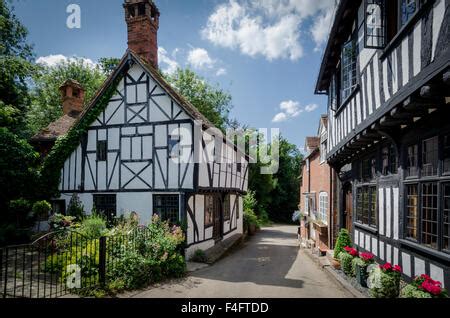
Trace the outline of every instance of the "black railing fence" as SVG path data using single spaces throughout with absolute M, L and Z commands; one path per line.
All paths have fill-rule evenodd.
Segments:
M 114 279 L 107 273 L 114 273 L 114 269 L 123 253 L 133 251 L 138 251 L 143 248 L 142 244 L 148 244 L 150 233 L 147 227 L 139 227 L 123 233 L 97 238 L 90 238 L 71 230 L 51 232 L 41 237 L 31 244 L 4 247 L 0 249 L 0 297 L 7 298 L 54 298 L 74 294 L 78 289 L 99 287 L 107 283 L 109 279 Z

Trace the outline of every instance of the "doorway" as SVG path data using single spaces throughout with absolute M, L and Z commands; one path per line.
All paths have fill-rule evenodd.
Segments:
M 215 194 L 214 196 L 213 194 L 213 239 L 217 242 L 223 239 L 223 212 L 221 199 L 219 195 Z
M 353 202 L 352 187 L 351 183 L 346 183 L 343 188 L 344 199 L 343 214 L 343 224 L 342 228 L 343 228 L 347 229 L 351 234 L 353 221 L 352 222 L 353 216 Z

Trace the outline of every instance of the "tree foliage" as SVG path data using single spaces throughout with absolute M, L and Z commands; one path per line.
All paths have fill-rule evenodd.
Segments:
M 5 107 L 17 109 L 14 120 L 14 125 L 9 127 L 13 132 L 26 137 L 25 123 L 23 119 L 28 103 L 28 98 L 27 81 L 33 73 L 34 69 L 33 62 L 33 49 L 31 45 L 27 43 L 26 39 L 28 32 L 14 14 L 12 9 L 10 8 L 5 0 L 0 0 L 0 102 L 0 109 L 3 113 Z
M 72 79 L 77 81 L 82 85 L 85 90 L 85 103 L 89 102 L 107 77 L 100 66 L 93 67 L 82 59 L 64 61 L 54 66 L 39 65 L 37 70 L 33 77 L 34 86 L 31 92 L 31 106 L 27 116 L 28 125 L 31 131 L 35 133 L 63 115 L 62 111 L 61 98 L 59 87 L 68 79 Z
M 231 95 L 223 90 L 217 85 L 215 86 L 210 84 L 191 70 L 179 68 L 174 74 L 164 74 L 167 81 L 179 91 L 180 94 L 187 98 L 189 102 L 193 105 L 215 126 L 223 131 L 228 127 L 229 113 L 232 107 L 232 100 Z

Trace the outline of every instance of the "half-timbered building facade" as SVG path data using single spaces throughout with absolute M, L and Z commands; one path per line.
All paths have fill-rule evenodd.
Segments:
M 406 279 L 425 273 L 449 286 L 450 280 L 450 125 L 449 93 L 450 75 L 449 23 L 450 0 L 370 0 L 356 1 L 342 0 L 337 8 L 333 25 L 322 63 L 315 93 L 328 95 L 328 161 L 339 174 L 339 225 L 351 231 L 354 244 L 362 250 L 370 251 L 375 254 L 380 262 L 389 262 L 401 265 Z
M 165 81 L 157 69 L 157 53 L 156 34 L 158 27 L 159 11 L 151 0 L 127 0 L 124 4 L 128 29 L 128 49 L 118 65 L 89 105 L 85 107 L 74 127 L 83 117 L 88 116 L 108 89 L 113 85 L 115 90 L 111 99 L 85 132 L 77 148 L 67 159 L 61 172 L 60 191 L 62 204 L 67 206 L 72 196 L 77 194 L 87 212 L 94 210 L 105 213 L 107 217 L 126 215 L 134 211 L 139 214 L 143 223 L 151 222 L 152 215 L 157 214 L 163 219 L 174 223 L 185 224 L 189 255 L 197 248 L 206 249 L 213 246 L 217 241 L 242 232 L 243 194 L 247 191 L 248 165 L 247 156 L 228 140 L 193 106 Z

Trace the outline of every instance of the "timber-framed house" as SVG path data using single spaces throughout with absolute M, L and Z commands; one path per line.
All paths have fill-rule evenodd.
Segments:
M 247 191 L 248 177 L 248 157 L 226 138 L 191 104 L 165 81 L 158 70 L 157 35 L 160 13 L 152 0 L 126 0 L 124 6 L 128 31 L 128 49 L 121 60 L 92 101 L 81 111 L 79 99 L 84 95 L 80 84 L 69 81 L 61 87 L 65 116 L 34 137 L 34 142 L 46 147 L 60 135 L 73 127 L 92 112 L 107 90 L 114 84 L 114 94 L 100 114 L 84 133 L 76 149 L 67 159 L 62 169 L 59 189 L 62 196 L 55 202 L 61 205 L 60 210 L 66 209 L 73 194 L 77 194 L 87 213 L 94 208 L 111 218 L 137 211 L 143 223 L 149 223 L 154 214 L 173 223 L 186 224 L 187 256 L 197 249 L 208 249 L 223 239 L 242 233 L 243 223 L 243 195 Z
M 325 51 L 316 87 L 316 94 L 328 94 L 328 162 L 339 175 L 337 195 L 338 222 L 341 228 L 349 228 L 355 245 L 361 250 L 373 252 L 381 263 L 389 262 L 401 265 L 405 280 L 424 273 L 450 286 L 450 110 L 449 105 L 450 65 L 450 0 L 341 0 L 337 8 L 329 39 Z

